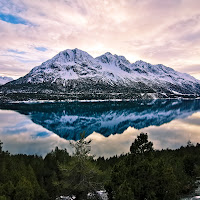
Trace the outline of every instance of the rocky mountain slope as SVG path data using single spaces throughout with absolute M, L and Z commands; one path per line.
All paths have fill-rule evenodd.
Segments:
M 156 65 L 152 65 L 143 61 L 137 61 L 131 64 L 125 57 L 106 53 L 104 55 L 94 58 L 86 52 L 77 49 L 62 51 L 51 59 L 32 69 L 27 75 L 0 87 L 1 93 L 6 93 L 8 98 L 14 98 L 13 93 L 15 93 L 15 97 L 20 100 L 27 99 L 46 99 L 50 98 L 55 99 L 55 95 L 57 99 L 116 99 L 155 98 L 182 97 L 196 97 L 200 95 L 200 81 L 187 74 L 178 72 L 170 68 L 160 64 Z M 26 93 L 26 95 L 19 96 Z

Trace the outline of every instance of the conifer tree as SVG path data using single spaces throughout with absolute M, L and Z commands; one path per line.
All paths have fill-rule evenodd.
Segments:
M 30 200 L 34 199 L 34 192 L 31 182 L 29 181 L 24 177 L 22 177 L 19 181 L 16 187 L 16 193 L 14 197 L 14 200 Z
M 3 141 L 2 143 L 0 139 L 0 154 L 2 153 L 2 149 Z
M 130 148 L 130 152 L 133 154 L 139 155 L 137 154 L 143 154 L 147 152 L 152 152 L 153 150 L 153 143 L 148 141 L 148 137 L 147 133 L 145 134 L 146 133 L 141 133 L 135 140 L 132 144 Z
M 64 182 L 63 180 L 61 184 L 62 185 L 62 187 L 63 185 L 67 195 L 75 195 L 77 200 L 81 199 L 82 200 L 87 199 L 88 194 L 92 195 L 91 196 L 90 198 L 96 199 L 100 199 L 102 198 L 98 195 L 97 190 L 102 189 L 102 185 L 101 180 L 100 182 L 102 172 L 97 168 L 93 161 L 93 157 L 90 155 L 91 147 L 90 145 L 91 141 L 86 141 L 83 135 L 81 135 L 81 139 L 79 141 L 75 142 L 71 142 L 71 145 L 74 150 L 73 156 L 71 162 L 66 165 L 60 165 L 60 169 L 62 173 Z

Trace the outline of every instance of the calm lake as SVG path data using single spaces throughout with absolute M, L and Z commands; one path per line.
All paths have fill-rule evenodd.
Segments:
M 86 139 L 92 139 L 92 153 L 97 156 L 103 156 L 108 157 L 118 154 L 127 153 L 131 144 L 139 133 L 143 132 L 148 133 L 150 139 L 153 143 L 155 149 L 164 149 L 169 148 L 174 149 L 186 145 L 189 140 L 195 144 L 200 142 L 200 100 L 156 100 L 125 102 L 83 102 L 61 103 L 46 103 L 18 104 L 0 105 L 0 140 L 3 141 L 3 148 L 11 153 L 36 154 L 44 156 L 57 146 L 61 148 L 67 148 L 70 153 L 71 149 L 68 140 L 76 140 L 80 139 L 80 133 L 85 132 Z

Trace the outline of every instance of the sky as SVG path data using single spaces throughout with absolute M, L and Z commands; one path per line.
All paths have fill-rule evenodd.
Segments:
M 14 78 L 18 78 L 25 75 L 34 67 L 51 58 L 61 51 L 67 49 L 72 49 L 77 48 L 87 52 L 94 57 L 99 56 L 107 52 L 124 56 L 131 62 L 138 60 L 142 60 L 154 64 L 163 64 L 178 71 L 188 73 L 200 80 L 200 0 L 96 0 L 0 0 L 0 76 L 9 76 Z

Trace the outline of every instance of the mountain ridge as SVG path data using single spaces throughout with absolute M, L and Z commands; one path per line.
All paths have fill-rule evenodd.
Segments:
M 171 68 L 165 66 L 161 64 L 155 65 L 142 61 L 136 61 L 135 63 L 131 63 L 123 56 L 114 55 L 109 52 L 95 58 L 94 58 L 86 52 L 76 48 L 71 50 L 69 49 L 62 51 L 50 59 L 40 65 L 35 67 L 26 75 L 5 85 L 0 87 L 0 92 L 9 94 L 16 93 L 20 94 L 25 93 L 64 94 L 82 93 L 83 96 L 75 97 L 79 99 L 95 99 L 99 99 L 98 94 L 105 94 L 103 99 L 108 99 L 108 95 L 116 93 L 118 95 L 113 95 L 112 98 L 128 99 L 143 98 L 162 98 L 186 96 L 199 97 L 200 93 L 200 81 L 189 75 L 189 74 L 178 72 Z M 62 98 L 70 99 L 66 96 Z M 92 94 L 93 97 L 88 97 Z M 87 96 L 83 95 L 84 92 Z
M 13 78 L 4 76 L 0 76 L 0 86 L 5 84 L 13 80 Z

